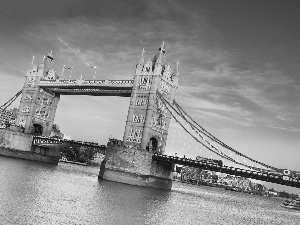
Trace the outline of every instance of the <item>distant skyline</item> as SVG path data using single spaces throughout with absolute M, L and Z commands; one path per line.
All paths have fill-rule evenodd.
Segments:
M 54 0 L 50 1 L 38 0 L 19 1 L 15 0 L 5 0 L 0 2 L 0 85 L 0 106 L 23 88 L 25 73 L 34 55 L 36 63 L 40 63 L 44 55 L 53 50 L 55 68 L 59 73 L 64 66 L 73 67 L 72 78 L 82 76 L 89 79 L 131 79 L 143 48 L 145 59 L 153 57 L 164 40 L 167 59 L 173 69 L 178 59 L 180 77 L 176 100 L 198 123 L 224 142 L 245 155 L 275 167 L 300 171 L 300 62 L 300 19 L 298 1 L 260 0 L 247 1 L 243 0 L 190 0 L 186 1 L 164 0 L 143 1 L 143 0 L 112 1 L 90 0 Z M 56 115 L 55 122 L 63 133 L 70 135 L 72 139 L 90 141 L 106 144 L 109 136 L 122 140 L 124 132 L 130 98 L 79 96 L 61 96 Z M 166 154 L 193 157 L 199 155 L 208 156 L 207 151 L 192 141 L 173 121 L 169 130 Z M 277 186 L 282 190 L 293 192 L 300 190 Z M 90 66 L 97 66 L 96 73 Z M 65 71 L 66 76 L 70 77 L 70 71 Z M 19 107 L 19 99 L 13 106 Z

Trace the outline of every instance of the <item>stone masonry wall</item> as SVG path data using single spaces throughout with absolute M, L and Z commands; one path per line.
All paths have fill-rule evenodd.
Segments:
M 151 169 L 150 174 L 153 176 L 161 178 L 168 179 L 172 180 L 173 179 L 173 175 L 174 165 L 176 164 L 166 164 L 159 162 L 152 161 L 151 165 Z
M 152 153 L 145 150 L 139 150 L 134 148 L 130 148 L 123 146 L 123 142 L 115 140 L 108 143 L 105 157 L 101 164 L 100 168 L 99 177 L 101 179 L 134 185 L 141 186 L 166 189 L 171 189 L 172 185 L 172 179 L 174 164 L 166 164 L 162 162 L 157 162 L 152 160 Z
M 34 136 L 26 134 L 3 129 L 1 130 L 0 131 L 0 147 L 22 151 L 30 151 L 31 149 L 33 137 Z
M 57 165 L 59 160 L 59 157 L 45 155 L 43 154 L 38 154 L 34 152 L 28 151 L 24 151 L 14 150 L 6 148 L 0 147 L 0 156 L 3 156 L 15 158 L 29 160 L 41 162 L 49 163 Z
M 106 151 L 105 159 L 106 163 L 105 168 L 110 169 L 122 171 L 136 174 L 145 175 L 150 175 L 150 171 L 152 158 L 152 154 L 146 151 L 147 150 L 143 151 L 132 148 L 128 148 L 123 146 L 121 141 L 119 141 L 119 144 L 116 144 L 108 143 Z
M 6 156 L 10 157 L 23 159 L 44 162 L 54 164 L 58 164 L 60 156 L 59 151 L 57 147 L 48 148 L 36 146 L 32 146 L 33 136 L 31 135 L 22 133 L 14 131 L 1 129 L 0 132 L 0 156 Z

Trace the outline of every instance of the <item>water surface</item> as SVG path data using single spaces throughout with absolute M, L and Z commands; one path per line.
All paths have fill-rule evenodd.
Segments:
M 99 168 L 93 167 L 87 167 L 61 163 L 57 166 L 5 157 L 0 157 L 0 224 L 15 224 L 19 225 L 30 224 L 138 224 L 241 224 L 300 224 L 300 212 L 279 207 L 285 199 L 264 197 L 228 191 L 222 189 L 203 186 L 196 186 L 173 182 L 173 189 L 169 191 L 128 185 L 106 181 L 98 181 L 97 177 Z

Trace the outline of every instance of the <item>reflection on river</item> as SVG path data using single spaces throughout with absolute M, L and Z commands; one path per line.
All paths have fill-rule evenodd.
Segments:
M 242 193 L 227 191 L 223 189 L 201 186 L 196 186 L 174 182 L 172 191 L 168 191 L 134 186 L 105 181 L 98 181 L 97 177 L 99 168 L 74 165 L 61 163 L 57 166 L 34 162 L 3 157 L 0 156 L 0 224 L 130 224 L 252 224 L 300 224 L 300 212 L 281 208 L 280 206 L 284 199 L 255 196 Z

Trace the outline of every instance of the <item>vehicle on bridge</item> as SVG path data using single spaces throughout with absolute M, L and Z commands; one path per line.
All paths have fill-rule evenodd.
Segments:
M 208 163 L 217 165 L 221 167 L 223 166 L 223 161 L 221 160 L 211 159 L 198 156 L 196 157 L 196 161 L 201 162 L 206 162 Z

